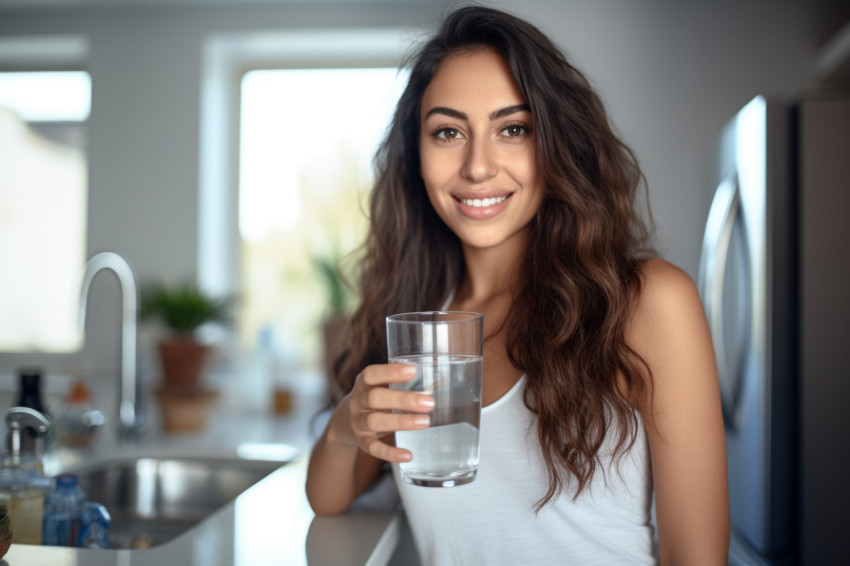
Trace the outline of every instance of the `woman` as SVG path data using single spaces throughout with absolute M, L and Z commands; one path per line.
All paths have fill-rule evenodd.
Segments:
M 392 432 L 426 427 L 433 402 L 429 395 L 388 389 L 388 384 L 411 379 L 411 367 L 386 363 L 385 316 L 395 313 L 438 309 L 483 312 L 485 329 L 480 468 L 476 481 L 457 488 L 429 489 L 397 482 L 423 564 L 725 564 L 729 534 L 725 447 L 713 349 L 698 295 L 688 275 L 647 252 L 648 236 L 633 203 L 643 178 L 632 154 L 612 132 L 600 100 L 582 76 L 538 29 L 506 13 L 482 7 L 466 7 L 449 14 L 438 33 L 414 54 L 409 82 L 377 159 L 379 176 L 371 201 L 371 225 L 360 281 L 361 303 L 351 323 L 349 347 L 336 366 L 342 396 L 312 454 L 306 492 L 317 515 L 342 513 L 375 482 L 385 464 L 409 461 L 412 453 L 394 445 Z M 650 516 L 653 488 L 657 520 L 657 548 Z

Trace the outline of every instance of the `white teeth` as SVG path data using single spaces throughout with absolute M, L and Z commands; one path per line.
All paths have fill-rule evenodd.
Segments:
M 468 206 L 477 207 L 488 207 L 502 202 L 507 199 L 508 195 L 504 195 L 506 196 L 481 199 L 461 199 L 462 203 Z

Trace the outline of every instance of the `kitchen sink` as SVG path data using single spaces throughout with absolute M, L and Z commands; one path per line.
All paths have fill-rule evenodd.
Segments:
M 79 477 L 80 486 L 91 501 L 103 504 L 111 515 L 112 525 L 109 531 L 111 548 L 145 548 L 164 544 L 196 525 L 283 465 L 282 461 L 250 460 L 235 458 L 181 457 L 137 457 L 112 460 L 68 470 Z

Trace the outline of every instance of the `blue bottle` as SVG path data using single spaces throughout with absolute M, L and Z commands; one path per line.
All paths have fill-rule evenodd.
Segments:
M 79 488 L 77 475 L 65 474 L 56 477 L 55 486 L 45 499 L 43 530 L 43 544 L 53 546 L 75 546 L 77 538 L 83 507 L 86 502 L 86 494 Z
M 76 543 L 77 546 L 83 548 L 100 548 L 104 549 L 109 548 L 108 530 L 111 525 L 111 518 L 107 510 L 102 504 L 88 502 L 84 504 L 81 519 L 81 523 Z

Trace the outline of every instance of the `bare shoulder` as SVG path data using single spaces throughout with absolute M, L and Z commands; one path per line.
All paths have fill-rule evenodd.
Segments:
M 679 384 L 694 380 L 698 375 L 710 382 L 716 382 L 716 374 L 710 333 L 702 303 L 696 285 L 687 273 L 666 261 L 655 259 L 645 262 L 641 267 L 641 287 L 626 329 L 626 340 L 649 365 L 656 385 L 663 389 L 672 380 Z
M 703 564 L 724 564 L 729 538 L 728 507 L 724 430 L 714 352 L 707 322 L 696 286 L 687 273 L 665 261 L 652 259 L 641 266 L 642 283 L 626 332 L 626 340 L 646 363 L 651 375 L 651 399 L 640 408 L 647 428 L 658 522 L 659 550 L 662 563 Z
M 697 289 L 691 277 L 684 271 L 669 262 L 659 259 L 649 259 L 640 268 L 641 286 L 630 324 L 632 331 L 659 331 L 659 326 L 685 322 L 695 316 L 700 319 L 704 317 L 701 303 Z
M 646 262 L 641 267 L 642 284 L 626 332 L 626 341 L 647 363 L 651 371 L 656 394 L 655 398 L 662 406 L 668 392 L 675 398 L 684 393 L 680 388 L 691 388 L 702 382 L 700 386 L 716 386 L 716 377 L 711 338 L 702 304 L 695 284 L 687 273 L 666 261 L 654 259 Z
M 684 301 L 693 299 L 696 292 L 696 287 L 690 276 L 680 268 L 664 260 L 655 258 L 648 260 L 641 265 L 640 271 L 642 282 L 639 305 L 650 307 L 661 307 L 674 301 Z

